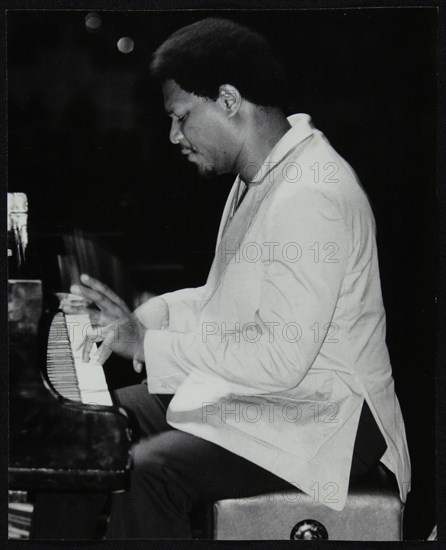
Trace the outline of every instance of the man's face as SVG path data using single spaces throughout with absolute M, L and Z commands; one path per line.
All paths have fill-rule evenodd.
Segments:
M 167 80 L 163 86 L 164 102 L 165 110 L 172 119 L 170 138 L 171 143 L 179 145 L 183 154 L 187 155 L 188 160 L 196 164 L 200 174 L 207 176 L 233 172 L 238 152 L 233 125 L 230 121 L 223 103 L 220 99 L 214 100 L 201 97 L 185 91 L 173 80 Z

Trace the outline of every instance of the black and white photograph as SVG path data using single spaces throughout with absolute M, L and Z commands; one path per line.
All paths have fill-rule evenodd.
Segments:
M 18 4 L 5 10 L 6 181 L 4 214 L 7 219 L 7 356 L 1 358 L 8 369 L 8 541 L 111 541 L 157 539 L 212 541 L 437 541 L 437 473 L 438 260 L 437 101 L 438 9 L 434 7 L 398 7 L 250 9 L 133 9 L 68 7 L 32 10 Z

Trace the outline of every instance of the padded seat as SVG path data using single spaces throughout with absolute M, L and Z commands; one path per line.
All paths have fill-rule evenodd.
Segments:
M 265 494 L 247 498 L 221 500 L 213 503 L 212 528 L 213 539 L 223 540 L 327 539 L 334 540 L 348 540 L 397 541 L 402 540 L 402 526 L 404 506 L 400 499 L 396 479 L 380 464 L 377 468 L 356 482 L 351 483 L 346 504 L 342 511 L 333 510 L 322 503 L 316 501 L 315 495 L 311 496 L 295 489 L 282 492 Z M 336 498 L 334 490 L 330 498 Z

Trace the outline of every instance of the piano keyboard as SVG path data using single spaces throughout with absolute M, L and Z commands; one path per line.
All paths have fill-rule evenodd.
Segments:
M 108 389 L 103 369 L 101 365 L 91 360 L 86 364 L 82 359 L 82 349 L 81 345 L 84 339 L 86 328 L 90 323 L 88 314 L 65 314 L 58 311 L 51 324 L 48 340 L 47 357 L 47 371 L 48 377 L 56 391 L 66 398 L 84 403 L 113 406 L 112 399 Z M 91 357 L 95 354 L 97 347 L 95 343 L 91 352 Z

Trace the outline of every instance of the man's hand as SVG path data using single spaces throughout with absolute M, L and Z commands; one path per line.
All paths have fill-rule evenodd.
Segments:
M 91 323 L 98 326 L 104 327 L 126 315 L 131 315 L 131 311 L 122 299 L 107 286 L 99 281 L 83 273 L 80 278 L 83 286 L 74 285 L 69 289 L 72 294 L 78 295 L 95 304 L 99 310 L 91 309 L 88 310 Z M 73 311 L 71 306 L 71 313 Z
M 113 351 L 123 356 L 134 360 L 134 365 L 140 361 L 144 361 L 143 352 L 143 340 L 145 332 L 145 328 L 133 314 L 123 300 L 106 285 L 84 273 L 81 277 L 82 286 L 74 285 L 70 288 L 71 293 L 78 295 L 95 304 L 98 309 L 88 309 L 88 311 L 94 334 L 87 335 L 83 344 L 83 361 L 88 362 L 93 344 L 97 342 L 103 341 L 96 360 L 103 365 Z M 73 313 L 73 304 L 71 304 L 67 313 Z M 81 306 L 80 311 L 84 312 L 85 308 Z
M 124 316 L 101 329 L 101 336 L 103 341 L 95 358 L 96 362 L 103 364 L 113 352 L 117 353 L 123 357 L 133 360 L 133 364 L 136 369 L 136 365 L 144 361 L 144 350 L 143 345 L 146 329 L 133 313 Z

